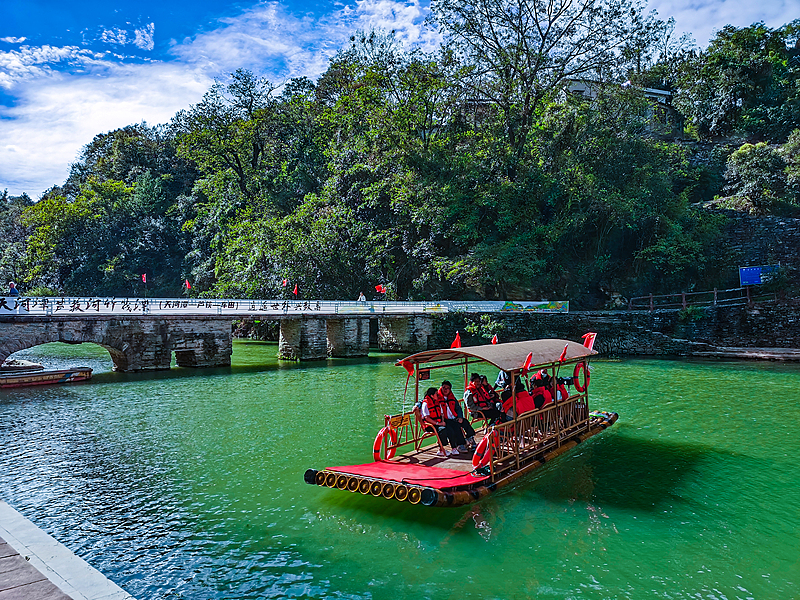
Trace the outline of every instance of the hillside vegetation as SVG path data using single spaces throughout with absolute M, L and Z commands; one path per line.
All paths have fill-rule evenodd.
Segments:
M 39 202 L 5 196 L 0 209 L 9 235 L 2 244 L 1 270 L 29 291 L 103 295 L 143 295 L 142 273 L 147 275 L 148 294 L 170 296 L 186 293 L 220 297 L 292 297 L 295 283 L 301 298 L 352 299 L 384 283 L 388 299 L 569 298 L 575 307 L 603 307 L 614 292 L 628 296 L 725 285 L 736 265 L 720 243 L 724 217 L 698 207 L 708 201 L 757 214 L 797 215 L 800 205 L 800 20 L 773 30 L 761 24 L 721 30 L 704 51 L 675 36 L 673 26 L 623 0 L 585 0 L 549 17 L 535 3 L 507 0 L 499 14 L 482 0 L 433 1 L 434 22 L 447 36 L 434 54 L 400 48 L 391 32 L 356 32 L 316 81 L 299 77 L 280 86 L 243 69 L 216 83 L 199 103 L 177 113 L 170 123 L 153 127 L 141 123 L 98 135 L 84 149 L 65 184 L 45 192 Z M 661 121 L 644 88 L 669 90 L 686 122 L 678 135 Z M 574 81 L 591 81 L 592 96 L 566 92 Z

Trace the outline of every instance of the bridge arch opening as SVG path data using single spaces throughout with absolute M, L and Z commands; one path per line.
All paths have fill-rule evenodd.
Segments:
M 102 365 L 111 370 L 119 370 L 117 364 L 124 361 L 124 356 L 120 350 L 93 342 L 61 342 L 57 341 L 51 342 L 47 341 L 18 349 L 2 358 L 6 361 L 27 361 L 42 364 L 47 368 L 70 368 L 78 365 L 83 366 Z

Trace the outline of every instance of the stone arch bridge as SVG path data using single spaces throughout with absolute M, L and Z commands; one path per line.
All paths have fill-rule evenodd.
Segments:
M 366 356 L 369 350 L 370 320 L 377 320 L 379 346 L 383 350 L 409 353 L 427 349 L 434 315 L 454 311 L 478 313 L 511 311 L 567 312 L 567 302 L 354 302 L 202 299 L 83 298 L 0 298 L 0 362 L 18 351 L 49 342 L 94 343 L 108 349 L 117 371 L 141 371 L 170 369 L 173 352 L 179 367 L 217 367 L 231 365 L 233 320 L 280 320 L 279 355 L 284 359 L 315 360 L 333 357 Z

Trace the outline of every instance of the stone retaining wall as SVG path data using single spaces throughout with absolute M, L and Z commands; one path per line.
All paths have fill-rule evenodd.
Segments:
M 725 236 L 726 252 L 742 266 L 773 264 L 780 263 L 793 271 L 800 270 L 800 219 L 769 216 L 754 216 L 728 210 L 714 211 L 725 215 L 729 220 L 725 228 Z
M 567 314 L 516 313 L 507 315 L 492 314 L 492 319 L 504 323 L 505 329 L 498 336 L 501 341 L 506 342 L 540 338 L 560 338 L 579 341 L 584 333 L 591 331 L 598 333 L 595 349 L 608 355 L 671 355 L 684 356 L 711 350 L 717 347 L 800 348 L 800 304 L 769 302 L 753 306 L 715 307 L 700 308 L 689 311 L 672 310 L 642 311 L 606 311 L 574 312 Z M 477 316 L 451 314 L 434 317 L 432 334 L 429 343 L 430 348 L 448 347 L 459 329 L 463 345 L 475 345 L 489 342 L 466 333 L 465 327 L 469 321 L 477 320 Z

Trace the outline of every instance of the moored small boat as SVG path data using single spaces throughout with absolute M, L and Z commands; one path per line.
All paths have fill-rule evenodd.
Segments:
M 0 374 L 0 388 L 10 388 L 40 385 L 77 382 L 91 379 L 93 370 L 88 367 L 77 367 L 72 369 L 50 370 L 43 370 Z
M 396 415 L 385 415 L 385 424 L 374 442 L 372 462 L 356 465 L 326 467 L 322 470 L 308 469 L 304 476 L 305 483 L 430 506 L 457 506 L 471 503 L 508 484 L 607 428 L 618 419 L 616 413 L 589 410 L 588 394 L 589 380 L 588 360 L 597 353 L 591 349 L 594 333 L 584 345 L 566 340 L 550 339 L 471 347 L 431 350 L 414 354 L 398 362 L 414 379 L 415 408 Z M 494 365 L 510 378 L 509 398 L 503 407 L 512 417 L 503 422 L 496 418 L 492 423 L 478 411 L 470 415 L 477 447 L 473 452 L 448 455 L 440 445 L 432 428 L 427 426 L 420 412 L 420 381 L 430 381 L 432 369 L 463 367 L 465 389 L 470 365 Z M 547 380 L 549 401 L 535 408 L 526 405 L 533 391 L 530 373 L 541 372 L 539 382 Z M 570 377 L 559 377 L 560 370 L 568 365 L 575 365 Z M 565 385 L 575 387 L 575 392 L 568 392 Z M 469 415 L 468 407 L 463 405 L 463 415 Z M 526 382 L 524 394 L 519 380 Z

